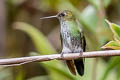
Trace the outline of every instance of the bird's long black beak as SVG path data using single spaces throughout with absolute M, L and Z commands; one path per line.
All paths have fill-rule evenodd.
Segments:
M 57 18 L 57 15 L 53 16 L 43 17 L 39 19 L 42 19 L 53 18 Z

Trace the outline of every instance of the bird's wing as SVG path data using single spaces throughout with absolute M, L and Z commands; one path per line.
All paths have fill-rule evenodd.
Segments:
M 85 52 L 86 46 L 86 42 L 84 34 L 82 29 L 81 24 L 80 24 L 78 19 L 76 19 L 77 24 L 80 29 L 82 41 L 82 44 L 83 52 Z
M 82 44 L 83 52 L 85 52 L 86 48 L 86 43 L 85 36 L 83 34 L 82 40 Z

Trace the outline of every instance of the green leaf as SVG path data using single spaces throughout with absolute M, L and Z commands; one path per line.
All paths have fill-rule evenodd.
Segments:
M 113 32 L 115 41 L 111 41 L 107 43 L 107 44 L 102 47 L 102 48 L 106 49 L 105 48 L 117 49 L 115 50 L 120 49 L 120 26 L 117 25 L 113 23 L 110 23 L 107 19 L 106 21 L 109 25 L 109 26 L 112 31 Z M 107 77 L 111 70 L 114 69 L 114 68 L 119 66 L 120 58 L 120 57 L 113 57 L 110 61 L 107 68 L 106 69 L 102 78 L 102 80 L 106 80 Z M 118 79 L 120 78 L 118 77 L 120 73 L 120 69 L 118 69 L 118 72 L 117 75 L 118 73 L 117 78 Z
M 35 46 L 37 51 L 41 54 L 47 54 L 56 53 L 56 51 L 52 46 L 50 43 L 44 36 L 40 31 L 33 26 L 29 24 L 22 22 L 17 22 L 14 24 L 14 28 L 20 30 L 21 30 L 27 33 L 31 38 Z
M 111 41 L 109 42 L 101 48 L 105 49 L 112 49 L 119 50 L 120 48 L 120 44 L 115 41 Z
M 112 23 L 107 20 L 106 21 L 109 25 L 109 26 L 113 33 L 115 38 L 119 40 L 120 42 L 120 26 L 116 24 Z

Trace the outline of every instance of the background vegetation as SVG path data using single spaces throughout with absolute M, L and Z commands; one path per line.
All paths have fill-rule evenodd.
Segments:
M 102 48 L 107 49 L 120 49 L 119 34 L 120 36 L 120 27 L 117 25 L 120 25 L 120 0 L 1 0 L 0 3 L 0 57 L 2 58 L 19 57 L 27 56 L 40 55 L 51 54 L 60 53 L 61 49 L 60 32 L 59 33 L 60 27 L 60 25 L 58 20 L 56 19 L 52 19 L 40 20 L 40 17 L 55 15 L 56 14 L 60 11 L 65 10 L 67 9 L 72 11 L 76 17 L 77 18 L 79 19 L 80 23 L 83 28 L 86 37 L 87 43 L 87 51 L 100 50 L 102 50 Z M 26 64 L 21 66 L 15 67 L 0 67 L 0 80 L 120 80 L 120 57 L 105 57 L 101 58 L 87 59 L 85 61 L 85 74 L 83 77 L 77 76 L 73 76 L 69 71 L 64 63 L 64 61 L 58 61 L 56 60 L 47 62 Z M 109 26 L 105 23 L 105 19 L 109 20 Z M 112 24 L 115 23 L 117 24 Z

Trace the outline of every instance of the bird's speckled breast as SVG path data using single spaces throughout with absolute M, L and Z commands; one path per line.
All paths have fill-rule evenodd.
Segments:
M 62 52 L 81 52 L 82 50 L 81 46 L 82 42 L 81 38 L 81 34 L 78 30 L 78 32 L 75 36 L 72 32 L 72 31 L 75 26 L 71 26 L 70 24 L 67 23 L 69 22 L 61 21 L 61 36 L 62 40 L 63 48 Z M 76 37 L 76 35 L 77 35 L 77 36 Z

